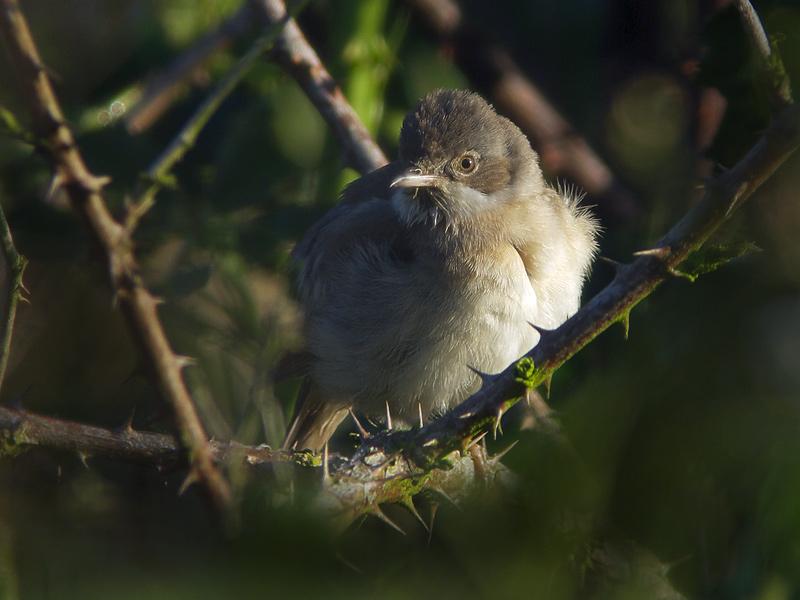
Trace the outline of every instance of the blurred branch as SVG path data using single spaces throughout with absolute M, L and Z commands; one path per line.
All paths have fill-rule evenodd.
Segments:
M 294 19 L 290 19 L 278 38 L 270 57 L 287 71 L 301 87 L 330 127 L 342 151 L 346 164 L 363 174 L 376 169 L 387 163 L 387 159 L 345 97 L 338 85 L 322 63 Z M 280 23 L 286 17 L 286 8 L 283 0 L 255 0 L 268 24 Z
M 179 96 L 182 90 L 187 84 L 201 69 L 203 64 L 216 52 L 228 45 L 232 40 L 252 28 L 254 13 L 252 2 L 248 1 L 232 16 L 226 20 L 215 30 L 204 35 L 148 83 L 139 100 L 131 109 L 126 118 L 126 127 L 130 133 L 138 134 L 148 129 Z
M 143 177 L 148 186 L 139 193 L 127 212 L 125 225 L 129 233 L 133 231 L 141 218 L 154 204 L 156 195 L 163 185 L 167 184 L 169 171 L 191 148 L 202 130 L 224 101 L 242 80 L 263 54 L 271 47 L 290 18 L 306 5 L 306 0 L 300 0 L 292 6 L 291 13 L 269 27 L 246 54 L 240 59 L 188 120 L 170 144 L 148 169 Z
M 2 244 L 2 250 L 8 269 L 8 279 L 7 308 L 6 316 L 0 325 L 0 390 L 4 381 L 10 353 L 16 314 L 19 301 L 23 298 L 22 294 L 25 289 L 23 282 L 24 271 L 27 264 L 26 258 L 18 253 L 3 209 L 0 205 L 0 244 Z
M 140 346 L 143 356 L 153 373 L 155 382 L 162 396 L 171 405 L 182 444 L 191 455 L 192 473 L 203 482 L 214 504 L 219 508 L 227 506 L 230 500 L 230 488 L 214 464 L 204 429 L 181 375 L 181 369 L 187 365 L 187 360 L 176 355 L 171 348 L 157 314 L 157 301 L 142 284 L 137 263 L 132 251 L 132 242 L 126 229 L 112 217 L 105 203 L 102 191 L 108 180 L 94 175 L 87 168 L 64 117 L 23 15 L 16 0 L 0 0 L 0 27 L 9 49 L 12 64 L 17 70 L 20 87 L 32 115 L 34 133 L 42 139 L 54 170 L 53 188 L 64 187 L 74 208 L 83 218 L 93 239 L 104 256 L 114 297 L 120 304 L 131 332 Z
M 251 0 L 217 29 L 202 38 L 169 66 L 156 79 L 160 84 L 147 93 L 128 118 L 128 129 L 136 134 L 147 127 L 178 97 L 176 92 L 211 54 L 245 31 L 245 25 L 255 17 L 271 28 L 286 23 L 278 36 L 270 58 L 279 64 L 296 80 L 330 127 L 343 152 L 345 162 L 361 173 L 366 173 L 386 164 L 387 160 L 352 107 L 347 101 L 338 85 L 322 63 L 294 19 L 287 15 L 286 4 L 281 0 Z
M 771 80 L 773 98 L 777 106 L 786 106 L 792 103 L 791 84 L 781 58 L 774 44 L 770 40 L 758 15 L 750 0 L 736 0 L 736 5 L 746 32 L 751 39 L 762 60 Z
M 604 208 L 617 217 L 632 218 L 639 210 L 631 192 L 624 188 L 604 162 L 547 99 L 541 91 L 523 72 L 506 49 L 488 41 L 480 30 L 469 26 L 456 0 L 406 0 L 440 40 L 454 47 L 457 62 L 475 85 L 486 89 L 500 111 L 517 124 L 530 139 L 540 155 L 544 169 L 554 175 L 568 177 L 601 202 Z

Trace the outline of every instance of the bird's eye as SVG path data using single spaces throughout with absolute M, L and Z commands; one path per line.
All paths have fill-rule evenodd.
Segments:
M 478 161 L 476 156 L 472 153 L 468 153 L 463 155 L 455 161 L 454 160 L 456 169 L 460 174 L 468 175 L 476 170 Z

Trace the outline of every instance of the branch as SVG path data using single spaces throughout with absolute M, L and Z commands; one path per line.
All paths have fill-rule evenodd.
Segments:
M 22 294 L 25 289 L 23 282 L 24 271 L 27 264 L 26 258 L 17 252 L 6 217 L 2 207 L 0 207 L 0 244 L 2 244 L 2 251 L 8 268 L 9 282 L 7 297 L 7 316 L 0 326 L 0 389 L 3 384 L 10 354 L 16 313 L 19 301 L 24 298 Z
M 173 140 L 148 169 L 143 177 L 148 185 L 138 196 L 130 207 L 125 220 L 125 225 L 129 232 L 133 231 L 141 218 L 154 204 L 156 194 L 167 181 L 169 172 L 184 156 L 191 148 L 202 130 L 224 101 L 244 78 L 257 61 L 273 44 L 291 17 L 299 12 L 307 1 L 301 0 L 292 5 L 291 15 L 287 14 L 282 20 L 270 25 L 249 51 L 240 59 L 188 120 Z
M 387 159 L 344 96 L 340 88 L 320 60 L 294 19 L 290 19 L 279 36 L 270 57 L 281 66 L 296 80 L 330 127 L 341 148 L 346 164 L 363 174 L 387 164 Z M 286 8 L 283 0 L 256 0 L 267 23 L 272 24 L 280 22 L 286 18 Z
M 505 49 L 488 41 L 480 31 L 470 27 L 455 0 L 406 0 L 432 31 L 444 42 L 454 47 L 457 62 L 474 84 L 487 90 L 499 109 L 518 125 L 529 138 L 539 153 L 544 169 L 555 176 L 564 175 L 577 183 L 591 195 L 605 200 L 604 205 L 618 217 L 630 218 L 639 210 L 632 193 L 616 180 L 611 170 L 583 138 L 557 110 L 533 82 L 528 78 Z
M 773 96 L 773 100 L 777 106 L 786 106 L 792 103 L 791 85 L 780 55 L 770 42 L 769 38 L 757 13 L 750 0 L 735 0 L 745 30 L 759 54 L 770 77 L 771 92 Z
M 17 0 L 1 0 L 0 28 L 8 44 L 12 62 L 19 75 L 21 90 L 26 98 L 32 115 L 34 133 L 44 140 L 47 153 L 54 169 L 54 187 L 64 186 L 74 208 L 83 218 L 93 239 L 104 256 L 114 297 L 122 309 L 130 330 L 140 347 L 144 358 L 151 370 L 160 393 L 171 406 L 182 444 L 191 456 L 193 473 L 202 481 L 218 509 L 227 506 L 230 500 L 230 488 L 214 464 L 204 429 L 181 375 L 181 370 L 187 363 L 186 359 L 178 356 L 172 351 L 157 314 L 157 301 L 142 284 L 128 232 L 110 214 L 101 191 L 108 179 L 94 176 L 86 166 L 67 125 Z
M 186 453 L 174 436 L 166 434 L 136 431 L 130 421 L 115 430 L 39 415 L 26 411 L 0 406 L 0 455 L 14 455 L 33 447 L 37 447 L 78 453 L 82 460 L 95 456 L 163 467 L 177 467 L 186 461 Z M 293 451 L 273 450 L 266 446 L 250 446 L 232 442 L 211 441 L 209 445 L 211 454 L 215 461 L 223 463 L 236 459 L 251 466 L 279 463 L 292 463 L 304 466 L 319 465 L 319 459 L 306 451 Z
M 345 162 L 361 173 L 366 173 L 386 164 L 387 159 L 344 96 L 339 87 L 308 42 L 294 19 L 290 18 L 278 37 L 276 45 L 270 56 L 296 80 L 330 127 L 343 152 Z M 284 0 L 249 0 L 248 4 L 226 21 L 216 30 L 206 35 L 193 45 L 158 76 L 150 94 L 146 94 L 128 118 L 128 130 L 137 133 L 148 127 L 174 100 L 180 87 L 212 53 L 245 30 L 244 24 L 256 14 L 268 28 L 279 24 L 288 18 Z

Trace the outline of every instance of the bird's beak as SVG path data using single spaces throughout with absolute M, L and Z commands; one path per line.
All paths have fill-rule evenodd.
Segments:
M 391 188 L 411 188 L 434 187 L 440 185 L 444 178 L 440 175 L 430 175 L 422 174 L 420 169 L 416 168 L 407 171 L 392 181 L 390 185 Z

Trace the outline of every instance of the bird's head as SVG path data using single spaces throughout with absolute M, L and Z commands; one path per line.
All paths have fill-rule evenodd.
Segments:
M 489 104 L 477 94 L 460 90 L 438 90 L 424 97 L 406 117 L 401 130 L 399 153 L 405 170 L 391 182 L 393 207 L 408 224 L 422 222 L 457 229 L 485 212 L 499 209 L 512 200 L 535 195 L 544 185 L 537 158 L 527 139 L 517 127 L 507 119 L 497 114 Z

